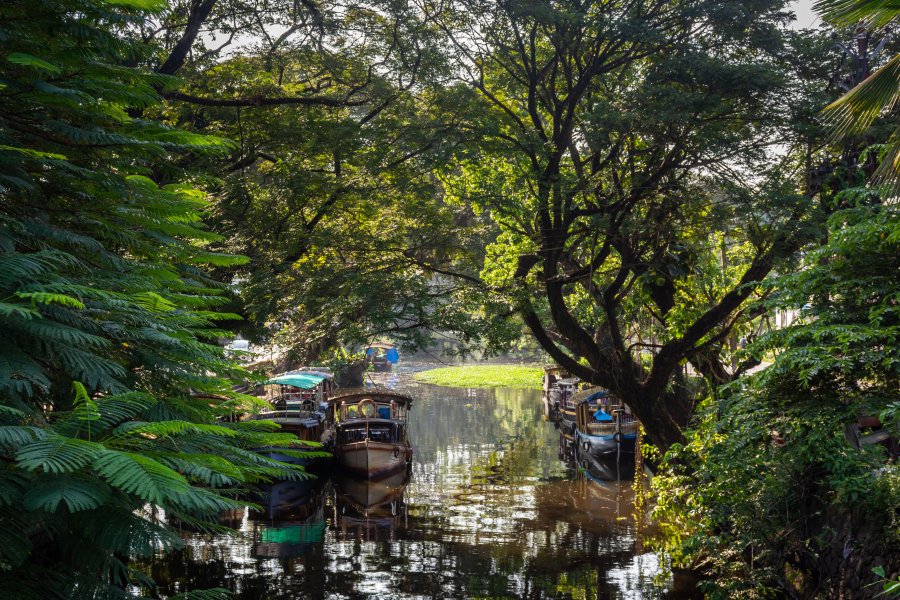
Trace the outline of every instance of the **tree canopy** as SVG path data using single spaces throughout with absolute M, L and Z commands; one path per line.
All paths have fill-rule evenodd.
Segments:
M 280 345 L 304 363 L 387 335 L 409 347 L 425 348 L 436 335 L 452 334 L 469 346 L 498 352 L 527 329 L 551 358 L 586 381 L 607 387 L 633 407 L 654 445 L 679 457 L 665 481 L 691 486 L 703 520 L 691 533 L 720 535 L 733 548 L 746 541 L 807 570 L 807 538 L 786 540 L 776 511 L 797 482 L 828 497 L 803 509 L 848 511 L 867 485 L 882 492 L 872 509 L 890 515 L 895 475 L 870 476 L 883 455 L 854 448 L 842 437 L 845 421 L 877 412 L 888 427 L 896 426 L 896 213 L 889 188 L 865 185 L 875 171 L 888 182 L 895 160 L 895 59 L 871 58 L 877 74 L 841 63 L 827 34 L 791 29 L 787 2 L 506 0 L 387 1 L 109 0 L 9 0 L 0 6 L 0 584 L 18 597 L 117 597 L 143 578 L 128 561 L 180 543 L 153 511 L 202 527 L 259 480 L 306 476 L 301 471 L 251 452 L 255 447 L 295 442 L 270 424 L 232 419 L 257 401 L 231 389 L 249 376 L 219 345 L 239 329 L 252 339 Z M 801 323 L 752 343 L 774 308 L 804 309 Z M 840 94 L 831 84 L 869 82 L 830 106 L 852 137 L 836 138 L 818 113 Z M 861 16 L 853 2 L 822 2 L 845 21 Z M 740 483 L 734 527 L 720 503 Z M 752 379 L 741 376 L 776 351 L 775 365 Z M 876 3 L 870 25 L 883 25 L 894 8 Z M 743 556 L 731 555 L 724 569 L 743 574 Z M 753 584 L 770 587 L 781 576 L 769 571 Z M 772 528 L 743 528 L 760 517 Z
M 250 483 L 281 477 L 305 476 L 288 465 L 263 458 L 250 449 L 274 443 L 292 444 L 294 439 L 270 423 L 231 423 L 220 420 L 246 399 L 231 391 L 232 379 L 245 376 L 215 342 L 222 334 L 216 322 L 235 317 L 220 310 L 224 287 L 210 276 L 211 268 L 239 264 L 246 259 L 211 251 L 209 245 L 222 238 L 203 226 L 205 197 L 178 163 L 182 156 L 228 154 L 231 141 L 177 130 L 159 121 L 132 116 L 160 104 L 156 89 L 169 83 L 166 78 L 122 64 L 142 57 L 147 50 L 122 34 L 162 3 L 68 1 L 6 2 L 1 8 L 3 78 L 0 82 L 0 337 L 0 588 L 16 598 L 122 597 L 128 585 L 147 580 L 128 561 L 180 545 L 180 538 L 154 515 L 149 507 L 162 508 L 170 519 L 199 524 L 214 520 L 220 511 L 245 505 L 236 495 Z

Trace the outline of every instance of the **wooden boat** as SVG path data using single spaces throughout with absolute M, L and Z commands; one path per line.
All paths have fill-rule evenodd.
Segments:
M 280 425 L 283 432 L 292 434 L 304 441 L 320 444 L 326 429 L 326 417 L 327 401 L 333 390 L 333 376 L 329 371 L 312 369 L 302 369 L 277 375 L 265 382 L 266 395 L 270 408 L 249 416 L 248 420 L 270 420 Z M 289 448 L 278 448 L 269 447 L 257 449 L 257 451 L 275 460 L 310 467 L 327 457 L 320 451 L 314 451 L 305 456 L 296 456 L 283 452 Z M 308 449 L 301 446 L 288 450 L 300 451 Z
M 377 479 L 408 468 L 412 458 L 412 449 L 408 440 L 406 418 L 412 402 L 410 397 L 387 390 L 374 388 L 347 391 L 333 397 L 328 402 L 328 420 L 332 423 L 326 442 L 333 450 L 337 465 L 346 472 L 371 479 Z
M 559 394 L 557 382 L 562 379 L 572 378 L 565 369 L 557 365 L 547 365 L 543 367 L 543 383 L 542 387 L 543 411 L 543 416 L 545 421 L 556 421 L 558 418 L 558 399 Z M 555 389 L 557 390 L 555 397 L 551 397 L 551 391 Z
M 577 378 L 559 379 L 551 389 L 550 393 L 551 401 L 554 403 L 559 424 L 561 429 L 573 432 L 575 427 L 578 390 L 579 385 L 582 382 Z
M 580 457 L 591 458 L 595 460 L 616 461 L 624 460 L 633 463 L 639 422 L 632 413 L 629 407 L 601 388 L 593 388 L 577 394 L 574 399 L 577 403 L 576 410 L 575 445 Z

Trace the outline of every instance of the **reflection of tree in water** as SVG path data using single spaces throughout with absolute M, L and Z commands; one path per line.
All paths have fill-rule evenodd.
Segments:
M 528 599 L 654 597 L 649 576 L 641 576 L 636 561 L 640 550 L 630 516 L 632 497 L 629 484 L 602 483 L 577 476 L 557 460 L 558 434 L 549 423 L 542 421 L 539 392 L 510 390 L 451 390 L 421 386 L 411 391 L 417 399 L 409 427 L 414 450 L 414 473 L 402 499 L 405 512 L 397 516 L 371 511 L 368 522 L 346 521 L 339 513 L 348 495 L 364 497 L 354 486 L 329 484 L 323 497 L 327 527 L 323 543 L 305 555 L 282 560 L 253 558 L 246 541 L 192 539 L 185 553 L 153 568 L 165 594 L 192 588 L 223 586 L 237 591 L 237 598 L 523 598 Z M 342 513 L 358 519 L 366 515 L 355 509 Z M 364 498 L 381 497 L 370 491 Z

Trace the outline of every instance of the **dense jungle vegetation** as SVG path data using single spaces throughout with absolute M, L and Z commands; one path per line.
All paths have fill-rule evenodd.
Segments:
M 414 349 L 450 333 L 467 347 L 497 353 L 527 333 L 555 360 L 586 381 L 609 388 L 633 407 L 657 453 L 657 518 L 672 565 L 697 571 L 710 597 L 855 597 L 900 589 L 900 470 L 884 445 L 859 443 L 875 427 L 900 437 L 898 146 L 896 111 L 900 55 L 887 31 L 898 15 L 895 4 L 874 0 L 823 0 L 818 7 L 828 26 L 818 30 L 793 29 L 791 7 L 781 0 L 501 0 L 369 0 L 5 0 L 0 11 L 0 591 L 14 598 L 127 598 L 153 589 L 133 560 L 178 546 L 179 538 L 159 516 L 207 528 L 254 483 L 307 475 L 250 449 L 290 441 L 275 425 L 230 419 L 256 401 L 231 389 L 251 376 L 220 345 L 238 332 L 258 344 L 277 344 L 299 363 L 329 359 L 383 335 Z M 767 333 L 776 311 L 795 311 L 791 325 Z

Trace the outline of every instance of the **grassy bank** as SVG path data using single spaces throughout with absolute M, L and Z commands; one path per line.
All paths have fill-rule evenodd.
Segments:
M 489 388 L 500 387 L 542 389 L 542 371 L 540 367 L 516 365 L 470 365 L 439 368 L 421 372 L 415 374 L 414 379 L 420 382 L 445 386 L 475 388 Z

